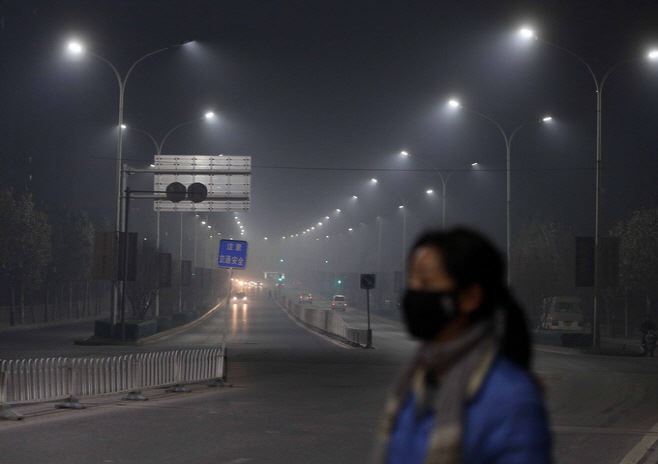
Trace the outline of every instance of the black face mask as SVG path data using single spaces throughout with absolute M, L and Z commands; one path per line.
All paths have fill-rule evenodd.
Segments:
M 415 338 L 428 341 L 434 339 L 448 323 L 457 318 L 458 312 L 456 294 L 452 292 L 440 292 L 422 291 L 407 289 L 403 297 L 402 306 L 405 324 L 409 333 Z

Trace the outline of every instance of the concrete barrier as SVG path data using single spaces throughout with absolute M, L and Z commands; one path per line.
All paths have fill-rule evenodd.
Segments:
M 284 294 L 279 296 L 279 302 L 284 309 L 295 319 L 311 329 L 321 333 L 338 339 L 343 342 L 353 346 L 366 347 L 368 343 L 368 330 L 349 327 L 338 312 L 328 309 L 321 309 L 299 304 L 293 301 Z

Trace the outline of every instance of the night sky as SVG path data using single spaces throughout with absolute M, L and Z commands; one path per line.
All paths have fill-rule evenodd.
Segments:
M 658 130 L 658 64 L 643 59 L 649 47 L 658 44 L 658 9 L 652 1 L 432 2 L 374 1 L 138 1 L 4 1 L 0 2 L 0 153 L 3 169 L 2 182 L 25 189 L 27 174 L 33 175 L 28 186 L 44 209 L 65 207 L 88 210 L 94 217 L 112 219 L 117 88 L 114 76 L 105 64 L 89 58 L 73 61 L 63 51 L 68 38 L 77 37 L 124 72 L 135 59 L 155 49 L 195 40 L 141 63 L 127 84 L 125 117 L 127 125 L 145 129 L 159 138 L 176 123 L 201 116 L 209 108 L 221 116 L 215 126 L 199 122 L 174 134 L 164 149 L 167 154 L 241 154 L 253 156 L 253 209 L 245 218 L 250 239 L 301 232 L 338 207 L 344 210 L 342 222 L 335 221 L 333 234 L 382 215 L 393 228 L 400 204 L 407 204 L 412 232 L 440 221 L 440 200 L 425 198 L 425 188 L 441 189 L 435 174 L 394 169 L 423 169 L 423 165 L 396 155 L 403 148 L 443 169 L 455 171 L 448 186 L 448 223 L 474 224 L 504 244 L 505 154 L 503 140 L 491 124 L 465 112 L 447 113 L 444 101 L 457 95 L 464 104 L 496 118 L 508 130 L 549 113 L 556 119 L 550 126 L 533 124 L 520 131 L 513 147 L 513 218 L 515 230 L 532 216 L 567 223 L 577 234 L 593 233 L 595 137 L 595 97 L 593 83 L 582 64 L 569 55 L 537 42 L 523 45 L 513 37 L 520 24 L 532 24 L 543 39 L 571 49 L 587 60 L 599 76 L 620 60 L 638 60 L 624 64 L 611 76 L 604 93 L 603 229 L 627 215 L 632 209 L 658 205 L 656 182 Z M 147 166 L 154 152 L 147 138 L 128 130 L 123 152 L 134 166 Z M 141 205 L 137 224 L 146 234 L 152 225 L 150 205 Z M 234 232 L 232 221 L 218 216 L 211 220 L 228 234 Z M 371 176 L 379 179 L 377 186 L 367 185 Z M 360 196 L 357 204 L 350 203 L 352 193 Z

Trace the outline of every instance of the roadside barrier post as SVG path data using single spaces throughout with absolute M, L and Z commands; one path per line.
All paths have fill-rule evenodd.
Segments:
M 144 401 L 149 400 L 142 393 L 142 361 L 138 355 L 132 358 L 130 365 L 130 369 L 131 377 L 130 381 L 132 388 L 123 398 L 123 400 L 132 401 Z
M 85 406 L 81 404 L 78 398 L 78 376 L 79 378 L 78 368 L 72 360 L 69 360 L 65 366 L 66 374 L 66 380 L 69 387 L 69 397 L 63 402 L 55 404 L 55 408 L 60 409 L 85 409 Z
M 0 419 L 9 420 L 20 420 L 24 417 L 11 409 L 10 405 L 7 402 L 7 394 L 6 396 L 7 389 L 8 373 L 3 367 L 0 371 Z

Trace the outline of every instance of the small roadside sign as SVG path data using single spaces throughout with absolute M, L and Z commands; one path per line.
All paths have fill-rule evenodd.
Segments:
M 247 264 L 247 255 L 248 243 L 245 241 L 221 239 L 220 241 L 218 261 L 218 267 L 222 268 L 237 269 L 245 269 Z
M 360 274 L 360 288 L 366 290 L 366 298 L 367 320 L 367 339 L 366 348 L 372 348 L 372 333 L 370 315 L 370 290 L 375 289 L 376 279 L 376 274 Z
M 375 288 L 376 276 L 375 274 L 361 274 L 360 277 L 360 285 L 361 289 L 365 289 L 368 290 L 373 289 Z

